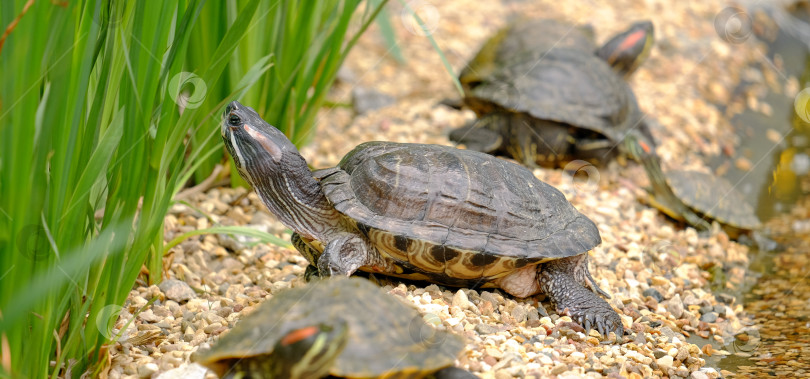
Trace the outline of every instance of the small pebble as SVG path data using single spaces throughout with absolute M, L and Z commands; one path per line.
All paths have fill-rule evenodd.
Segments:
M 482 324 L 477 324 L 475 327 L 475 331 L 480 334 L 484 335 L 496 333 L 498 330 L 498 328 L 494 326 L 488 324 L 480 323 Z
M 169 279 L 162 281 L 158 286 L 168 299 L 172 300 L 179 303 L 195 298 L 196 298 L 196 294 L 186 282 L 174 279 Z
M 457 307 L 463 310 L 470 308 L 472 306 L 464 290 L 459 288 L 454 295 L 452 301 L 452 305 Z
M 663 302 L 664 298 L 659 291 L 654 288 L 649 288 L 645 290 L 644 290 L 642 294 L 644 297 L 649 296 L 653 298 L 658 302 Z
M 142 378 L 146 378 L 151 377 L 151 375 L 159 371 L 159 367 L 157 364 L 153 363 L 147 363 L 145 364 L 139 365 L 137 369 L 138 375 L 138 376 Z
M 681 300 L 680 295 L 676 294 L 675 296 L 666 301 L 666 307 L 667 311 L 671 313 L 675 318 L 679 318 L 683 315 L 684 309 L 684 304 Z
M 718 315 L 714 312 L 709 312 L 704 314 L 700 317 L 700 321 L 710 323 L 716 322 L 718 318 Z
M 528 313 L 525 307 L 519 304 L 512 310 L 511 315 L 515 321 L 515 322 L 520 323 L 521 323 L 527 320 Z
M 672 368 L 673 367 L 674 359 L 671 355 L 666 355 L 662 357 L 657 359 L 656 362 L 662 369 L 668 370 Z

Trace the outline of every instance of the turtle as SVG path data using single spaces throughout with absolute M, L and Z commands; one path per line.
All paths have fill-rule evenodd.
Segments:
M 209 349 L 195 352 L 192 360 L 212 370 L 221 378 L 293 378 L 306 379 L 321 378 L 328 375 L 351 378 L 398 377 L 475 378 L 472 374 L 453 366 L 455 360 L 464 347 L 463 337 L 430 326 L 416 309 L 405 304 L 368 280 L 358 277 L 346 278 L 336 277 L 316 281 L 301 287 L 282 290 L 241 320 Z
M 375 141 L 362 143 L 345 155 L 336 167 L 312 171 L 296 148 L 283 133 L 263 120 L 253 109 L 234 101 L 226 107 L 221 128 L 223 140 L 240 175 L 252 186 L 269 211 L 292 231 L 291 242 L 311 264 L 307 272 L 321 276 L 351 275 L 358 270 L 458 287 L 500 288 L 511 295 L 522 298 L 544 292 L 559 313 L 569 315 L 589 331 L 595 327 L 606 339 L 612 331 L 619 341 L 625 332 L 621 317 L 600 295 L 609 298 L 591 276 L 588 266 L 589 251 L 601 243 L 601 237 L 595 224 L 572 205 L 559 190 L 539 180 L 526 167 L 483 153 L 446 146 Z
M 556 167 L 579 158 L 594 163 L 606 162 L 618 154 L 616 148 L 626 133 L 634 132 L 653 144 L 653 140 L 633 92 L 623 77 L 632 74 L 649 53 L 653 38 L 653 24 L 648 21 L 637 22 L 599 48 L 594 45 L 591 31 L 555 20 L 542 19 L 521 21 L 507 26 L 488 41 L 458 76 L 465 94 L 464 103 L 477 114 L 478 119 L 449 133 L 451 140 L 473 150 L 508 156 L 530 167 L 539 166 Z
M 712 221 L 717 221 L 732 237 L 751 231 L 760 229 L 762 225 L 753 208 L 735 186 L 725 179 L 711 174 L 692 170 L 672 170 L 664 171 L 654 147 L 648 145 L 634 136 L 628 136 L 625 141 L 626 147 L 634 155 L 639 157 L 651 183 L 649 203 L 673 219 L 683 221 L 701 231 L 710 229 Z

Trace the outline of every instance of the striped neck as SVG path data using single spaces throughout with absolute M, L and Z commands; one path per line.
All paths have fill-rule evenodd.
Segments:
M 313 177 L 303 157 L 296 153 L 285 152 L 280 165 L 285 170 L 266 170 L 272 165 L 260 164 L 252 164 L 245 168 L 247 172 L 241 175 L 253 185 L 256 192 L 270 212 L 274 214 L 284 225 L 306 238 L 319 240 L 323 240 L 338 232 L 340 215 L 328 201 L 322 191 L 320 185 Z

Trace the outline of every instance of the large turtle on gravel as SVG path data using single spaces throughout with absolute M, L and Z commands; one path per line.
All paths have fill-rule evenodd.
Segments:
M 354 378 L 388 377 L 466 379 L 476 377 L 470 373 L 452 366 L 465 344 L 460 336 L 430 327 L 415 309 L 404 304 L 367 280 L 360 278 L 332 278 L 311 283 L 305 287 L 283 290 L 261 305 L 220 339 L 211 349 L 195 353 L 192 360 L 209 368 L 223 378 L 270 378 L 315 379 L 329 375 Z
M 252 108 L 233 102 L 226 107 L 221 134 L 241 176 L 249 182 L 267 207 L 281 222 L 294 231 L 292 242 L 321 276 L 349 275 L 358 270 L 463 287 L 498 287 L 519 298 L 545 292 L 559 313 L 567 314 L 588 328 L 595 327 L 605 336 L 612 331 L 620 339 L 624 331 L 620 316 L 595 292 L 608 296 L 595 283 L 588 270 L 588 251 L 602 242 L 594 223 L 575 209 L 560 191 L 539 180 L 525 167 L 481 153 L 447 146 L 385 142 L 364 142 L 346 155 L 337 167 L 312 172 L 293 144 L 278 130 L 264 121 Z
M 528 166 L 559 166 L 574 159 L 582 159 L 597 163 L 607 161 L 615 155 L 625 134 L 632 132 L 640 135 L 652 143 L 653 139 L 643 119 L 633 92 L 622 76 L 629 76 L 646 57 L 652 45 L 653 25 L 647 21 L 635 23 L 626 31 L 616 36 L 599 48 L 593 42 L 592 32 L 559 21 L 544 19 L 521 21 L 511 24 L 492 37 L 462 71 L 459 78 L 465 93 L 464 103 L 477 113 L 478 120 L 450 132 L 450 139 L 476 151 L 507 155 Z
M 743 195 L 735 189 L 733 185 L 725 179 L 704 172 L 685 170 L 672 170 L 664 172 L 661 167 L 660 160 L 654 148 L 629 135 L 625 142 L 627 149 L 640 158 L 651 184 L 649 203 L 674 219 L 685 222 L 699 230 L 709 230 L 712 219 L 724 226 L 729 235 L 736 236 L 743 232 L 759 229 L 761 224 L 752 206 L 748 204 Z

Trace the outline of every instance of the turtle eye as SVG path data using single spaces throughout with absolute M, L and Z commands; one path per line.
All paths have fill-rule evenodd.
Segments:
M 232 114 L 228 117 L 228 121 L 229 125 L 234 126 L 239 126 L 241 123 L 241 118 L 238 116 L 234 114 Z

